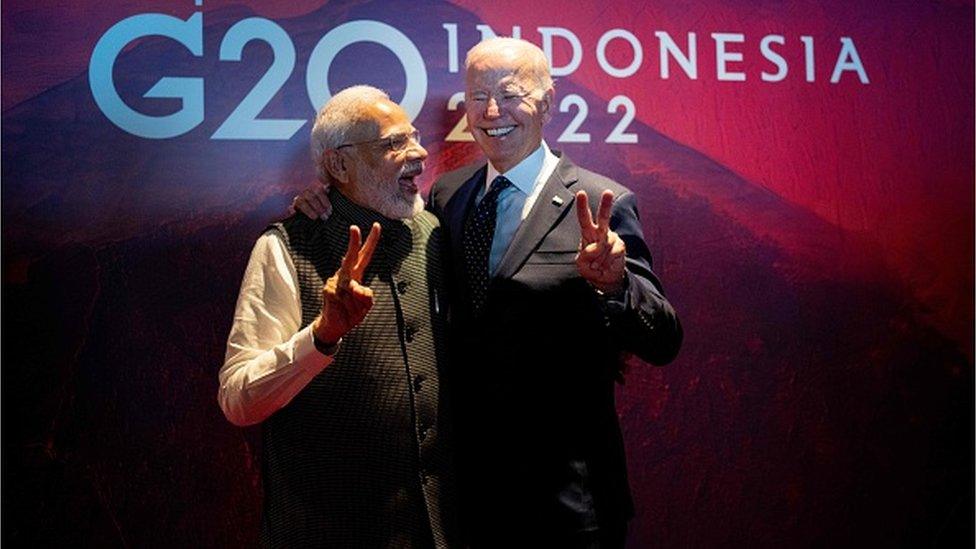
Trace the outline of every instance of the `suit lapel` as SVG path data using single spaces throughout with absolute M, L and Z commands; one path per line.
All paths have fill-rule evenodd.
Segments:
M 473 175 L 461 185 L 450 199 L 451 203 L 457 204 L 457 207 L 451 207 L 444 209 L 448 216 L 448 224 L 455 249 L 460 249 L 465 219 L 481 185 L 483 186 L 487 171 L 487 164 L 475 171 Z
M 553 173 L 544 185 L 527 217 L 520 225 L 508 249 L 502 258 L 496 273 L 496 277 L 509 278 L 513 276 L 550 231 L 562 218 L 567 210 L 572 206 L 574 194 L 567 188 L 578 180 L 578 169 L 566 156 L 562 155 Z

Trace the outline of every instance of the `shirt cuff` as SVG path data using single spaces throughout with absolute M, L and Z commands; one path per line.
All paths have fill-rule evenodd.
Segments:
M 597 290 L 597 293 L 600 297 L 605 310 L 608 314 L 613 315 L 620 314 L 627 310 L 633 301 L 630 295 L 630 291 L 633 285 L 630 280 L 631 273 L 625 270 L 625 274 L 622 287 L 618 290 L 612 293 L 608 293 Z
M 333 362 L 335 353 L 338 349 L 341 339 L 332 347 L 335 349 L 331 354 L 326 354 L 320 351 L 315 342 L 314 335 L 311 324 L 296 332 L 294 352 L 294 362 L 303 369 L 307 368 L 321 370 Z
M 322 341 L 317 338 L 313 331 L 313 343 L 317 350 L 322 354 L 330 357 L 334 356 L 338 349 L 341 342 L 341 338 L 335 342 L 330 344 Z

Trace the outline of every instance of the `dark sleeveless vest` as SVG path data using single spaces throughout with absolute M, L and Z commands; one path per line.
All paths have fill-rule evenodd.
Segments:
M 374 291 L 374 306 L 362 323 L 343 338 L 333 363 L 311 381 L 289 404 L 263 423 L 263 474 L 265 497 L 261 538 L 263 546 L 278 547 L 381 548 L 456 547 L 454 481 L 446 401 L 439 381 L 445 364 L 446 299 L 441 260 L 441 232 L 435 217 L 426 211 L 409 221 L 395 221 L 358 206 L 333 189 L 330 195 L 334 212 L 327 221 L 311 220 L 299 214 L 267 229 L 283 240 L 295 265 L 299 281 L 303 327 L 311 323 L 321 311 L 323 282 L 335 273 L 348 244 L 349 225 L 359 225 L 364 241 L 374 220 L 382 224 L 382 236 L 362 282 Z

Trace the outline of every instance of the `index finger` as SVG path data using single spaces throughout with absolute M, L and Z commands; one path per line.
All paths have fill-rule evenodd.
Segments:
M 576 195 L 576 211 L 581 231 L 582 236 L 588 240 L 594 239 L 596 228 L 589 207 L 587 194 L 583 191 L 579 191 Z
M 361 235 L 359 227 L 355 225 L 350 225 L 349 230 L 349 240 L 346 252 L 343 257 L 339 271 L 344 275 L 349 276 L 356 262 L 361 243 Z
M 610 219 L 614 195 L 611 190 L 605 190 L 602 195 L 597 214 L 597 228 L 598 232 L 601 236 L 606 235 L 609 230 L 609 221 Z
M 360 282 L 365 269 L 368 267 L 381 234 L 381 224 L 374 222 L 368 235 L 364 245 L 358 254 L 358 259 L 352 270 L 352 278 Z

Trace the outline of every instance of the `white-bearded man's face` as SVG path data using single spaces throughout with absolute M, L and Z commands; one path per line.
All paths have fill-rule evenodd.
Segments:
M 403 164 L 396 175 L 392 178 L 387 174 L 367 169 L 361 172 L 357 188 L 359 196 L 367 206 L 388 218 L 395 219 L 404 219 L 411 218 L 420 213 L 424 208 L 424 203 L 415 180 L 423 170 L 423 162 L 419 160 L 414 160 Z

